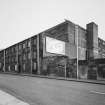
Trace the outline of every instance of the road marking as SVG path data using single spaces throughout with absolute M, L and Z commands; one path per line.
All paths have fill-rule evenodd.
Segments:
M 101 95 L 105 95 L 105 93 L 96 91 L 89 91 L 92 93 L 100 94 Z

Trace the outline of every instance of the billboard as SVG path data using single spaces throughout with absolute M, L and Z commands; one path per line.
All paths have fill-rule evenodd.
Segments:
M 52 38 L 48 37 L 46 37 L 46 52 L 57 54 L 61 54 L 65 55 L 65 42 Z

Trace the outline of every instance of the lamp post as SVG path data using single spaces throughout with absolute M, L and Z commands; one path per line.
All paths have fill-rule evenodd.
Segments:
M 77 43 L 77 80 L 79 78 L 79 74 L 78 65 L 78 25 L 76 25 L 75 28 L 77 40 L 76 39 Z
M 65 63 L 65 79 L 66 77 L 67 72 L 66 69 L 66 61 Z
M 3 70 L 5 73 L 5 48 L 4 51 L 4 65 Z

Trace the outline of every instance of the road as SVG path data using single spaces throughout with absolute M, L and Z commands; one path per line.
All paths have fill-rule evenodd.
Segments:
M 88 83 L 76 82 L 70 81 L 58 80 L 42 78 L 22 76 L 8 75 L 0 74 L 0 89 L 1 89 L 13 95 L 22 100 L 27 102 L 31 105 L 105 105 L 105 85 L 94 84 Z

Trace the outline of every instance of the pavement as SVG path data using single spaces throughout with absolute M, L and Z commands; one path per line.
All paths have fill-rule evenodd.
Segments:
M 22 101 L 11 95 L 1 90 L 0 91 L 0 105 L 30 105 L 27 103 Z
M 12 75 L 4 74 L 0 74 L 0 89 L 23 101 L 28 103 L 31 105 L 105 105 L 105 85 L 91 83 L 75 81 L 67 81 L 60 79 L 53 79 L 35 77 Z
M 55 79 L 60 80 L 71 81 L 80 82 L 89 83 L 96 84 L 105 85 L 105 79 L 92 80 L 90 79 L 83 79 L 69 78 L 59 77 L 55 76 L 57 77 L 53 76 L 45 76 L 41 75 L 29 74 L 23 74 L 11 73 L 12 74 L 8 73 L 1 73 L 4 74 L 15 75 L 22 76 L 26 76 L 35 77 L 42 78 Z
M 70 81 L 80 82 L 89 83 L 96 84 L 105 85 L 105 80 L 96 80 L 82 79 L 70 78 L 58 77 L 44 76 L 35 76 L 38 77 L 44 78 L 53 79 L 61 80 Z

